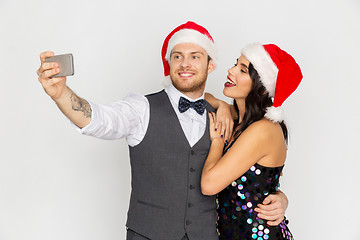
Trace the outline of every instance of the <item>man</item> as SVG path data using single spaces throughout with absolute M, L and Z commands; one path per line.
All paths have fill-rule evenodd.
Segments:
M 171 85 L 165 90 L 145 96 L 130 94 L 124 100 L 106 105 L 101 105 L 89 102 L 77 96 L 71 89 L 66 86 L 66 78 L 49 78 L 59 72 L 58 63 L 46 63 L 45 58 L 53 56 L 53 52 L 46 52 L 39 55 L 42 63 L 38 71 L 39 79 L 46 92 L 56 103 L 62 112 L 78 127 L 81 133 L 107 139 L 126 138 L 129 145 L 132 176 L 132 188 L 127 223 L 127 239 L 147 239 L 176 240 L 186 239 L 195 240 L 213 240 L 218 239 L 216 228 L 216 209 L 215 196 L 205 196 L 201 194 L 200 183 L 201 172 L 210 146 L 207 112 L 213 109 L 204 101 L 204 92 L 207 75 L 215 69 L 216 59 L 216 50 L 214 42 L 211 36 L 205 28 L 192 22 L 188 22 L 173 30 L 164 41 L 162 52 L 165 76 L 171 80 Z M 265 217 L 275 220 L 282 219 L 287 203 L 286 195 L 281 194 L 270 196 L 265 205 L 275 201 L 275 204 L 260 207 L 264 209 Z

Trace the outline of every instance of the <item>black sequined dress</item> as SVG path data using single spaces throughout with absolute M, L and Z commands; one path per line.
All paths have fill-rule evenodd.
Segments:
M 268 226 L 266 220 L 259 219 L 255 211 L 254 212 L 255 207 L 265 199 L 267 195 L 274 193 L 277 191 L 279 184 L 279 179 L 283 166 L 279 167 L 266 167 L 256 164 L 249 169 L 249 170 L 218 194 L 218 206 L 217 210 L 218 216 L 218 225 L 219 239 L 244 240 L 262 240 L 293 239 L 293 237 L 287 226 L 287 221 L 285 220 L 281 222 L 279 226 Z

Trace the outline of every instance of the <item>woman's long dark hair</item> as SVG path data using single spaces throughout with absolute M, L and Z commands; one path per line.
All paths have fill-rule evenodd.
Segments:
M 249 69 L 249 74 L 252 81 L 252 88 L 245 100 L 245 114 L 241 122 L 239 124 L 239 119 L 235 119 L 234 126 L 234 139 L 237 139 L 245 129 L 253 123 L 263 118 L 266 112 L 266 108 L 272 106 L 272 100 L 262 83 L 261 83 L 259 74 L 250 62 Z M 283 120 L 280 124 L 286 143 L 288 142 L 288 133 L 287 128 Z M 235 100 L 234 101 L 234 106 L 236 111 L 239 117 L 239 110 Z

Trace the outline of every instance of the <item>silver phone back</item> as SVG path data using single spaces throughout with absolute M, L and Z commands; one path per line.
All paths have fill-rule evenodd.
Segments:
M 56 55 L 52 57 L 50 57 L 45 59 L 45 62 L 57 62 L 59 65 L 60 71 L 58 74 L 51 76 L 53 77 L 57 77 L 70 76 L 74 75 L 74 67 L 73 60 L 73 56 L 71 53 L 69 54 Z

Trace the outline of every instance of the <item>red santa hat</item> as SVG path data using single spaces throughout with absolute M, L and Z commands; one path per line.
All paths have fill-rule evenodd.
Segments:
M 214 67 L 216 64 L 217 56 L 217 52 L 215 44 L 213 39 L 209 32 L 203 27 L 193 22 L 189 21 L 188 22 L 179 26 L 172 31 L 166 38 L 163 44 L 161 53 L 164 69 L 164 73 L 165 77 L 169 76 L 170 72 L 170 68 L 169 64 L 171 52 L 174 47 L 178 44 L 183 43 L 193 43 L 198 45 L 204 49 L 213 61 Z
M 284 120 L 283 111 L 281 107 L 283 103 L 296 89 L 300 83 L 303 77 L 300 68 L 292 56 L 282 50 L 277 46 L 273 44 L 262 45 L 258 43 L 252 43 L 242 49 L 242 54 L 251 62 L 258 73 L 261 81 L 268 92 L 270 96 L 274 98 L 273 102 L 273 106 L 267 108 L 265 117 L 275 122 L 280 122 Z

